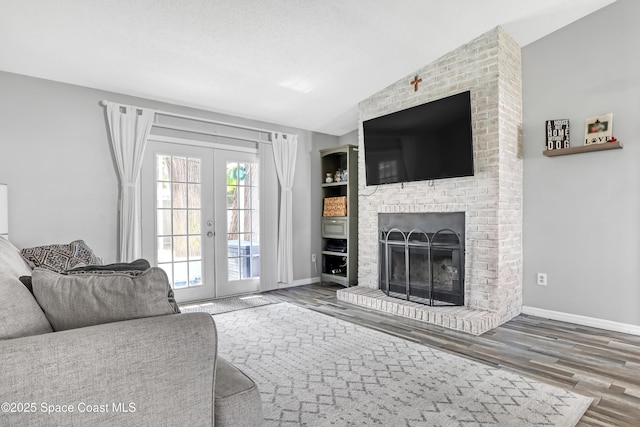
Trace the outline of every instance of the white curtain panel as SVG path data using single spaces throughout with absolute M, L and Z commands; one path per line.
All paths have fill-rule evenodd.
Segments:
M 279 187 L 272 146 L 270 144 L 258 143 L 259 156 L 260 226 L 260 289 L 263 291 L 278 289 L 278 263 L 277 259 L 278 247 L 278 226 L 279 220 L 278 215 L 279 205 L 278 201 Z
M 7 236 L 9 231 L 8 224 L 8 186 L 5 184 L 0 184 L 0 236 Z
M 130 262 L 141 257 L 142 251 L 140 191 L 138 183 L 145 147 L 154 119 L 155 111 L 112 103 L 107 103 L 106 110 L 113 150 L 120 182 L 120 204 L 119 208 L 120 244 L 119 256 L 120 262 Z
M 279 218 L 277 259 L 278 263 L 278 282 L 287 284 L 293 282 L 293 242 L 292 238 L 293 220 L 292 216 L 293 208 L 292 188 L 294 181 L 295 167 L 298 139 L 298 135 L 288 135 L 277 133 L 272 133 L 272 145 L 277 175 L 280 183 L 281 190 Z

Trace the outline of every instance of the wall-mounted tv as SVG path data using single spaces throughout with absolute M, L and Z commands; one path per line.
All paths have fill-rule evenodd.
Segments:
M 469 176 L 474 175 L 470 91 L 462 93 L 368 120 L 363 122 L 364 134 L 364 148 L 367 185 L 374 185 Z

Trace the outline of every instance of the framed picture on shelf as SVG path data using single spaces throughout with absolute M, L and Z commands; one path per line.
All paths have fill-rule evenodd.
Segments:
M 585 145 L 607 143 L 612 137 L 612 112 L 607 114 L 588 118 L 585 121 Z
M 569 119 L 558 119 L 554 120 L 547 120 L 545 125 L 546 135 L 546 150 L 550 150 L 566 148 L 570 148 L 570 142 Z

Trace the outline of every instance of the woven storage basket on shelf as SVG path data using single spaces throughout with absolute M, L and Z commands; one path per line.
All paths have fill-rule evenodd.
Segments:
M 343 217 L 347 216 L 347 196 L 339 196 L 337 197 L 328 197 L 324 198 L 323 217 Z

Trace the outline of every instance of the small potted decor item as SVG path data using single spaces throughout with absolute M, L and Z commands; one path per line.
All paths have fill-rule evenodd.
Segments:
M 342 181 L 347 182 L 348 180 L 348 171 L 346 168 L 344 171 L 343 169 L 342 176 Z
M 326 176 L 325 181 L 327 183 L 332 183 L 333 181 L 333 174 L 330 172 L 326 172 Z
M 337 182 L 341 182 L 342 180 L 342 172 L 341 170 L 337 170 L 334 175 L 334 181 Z

